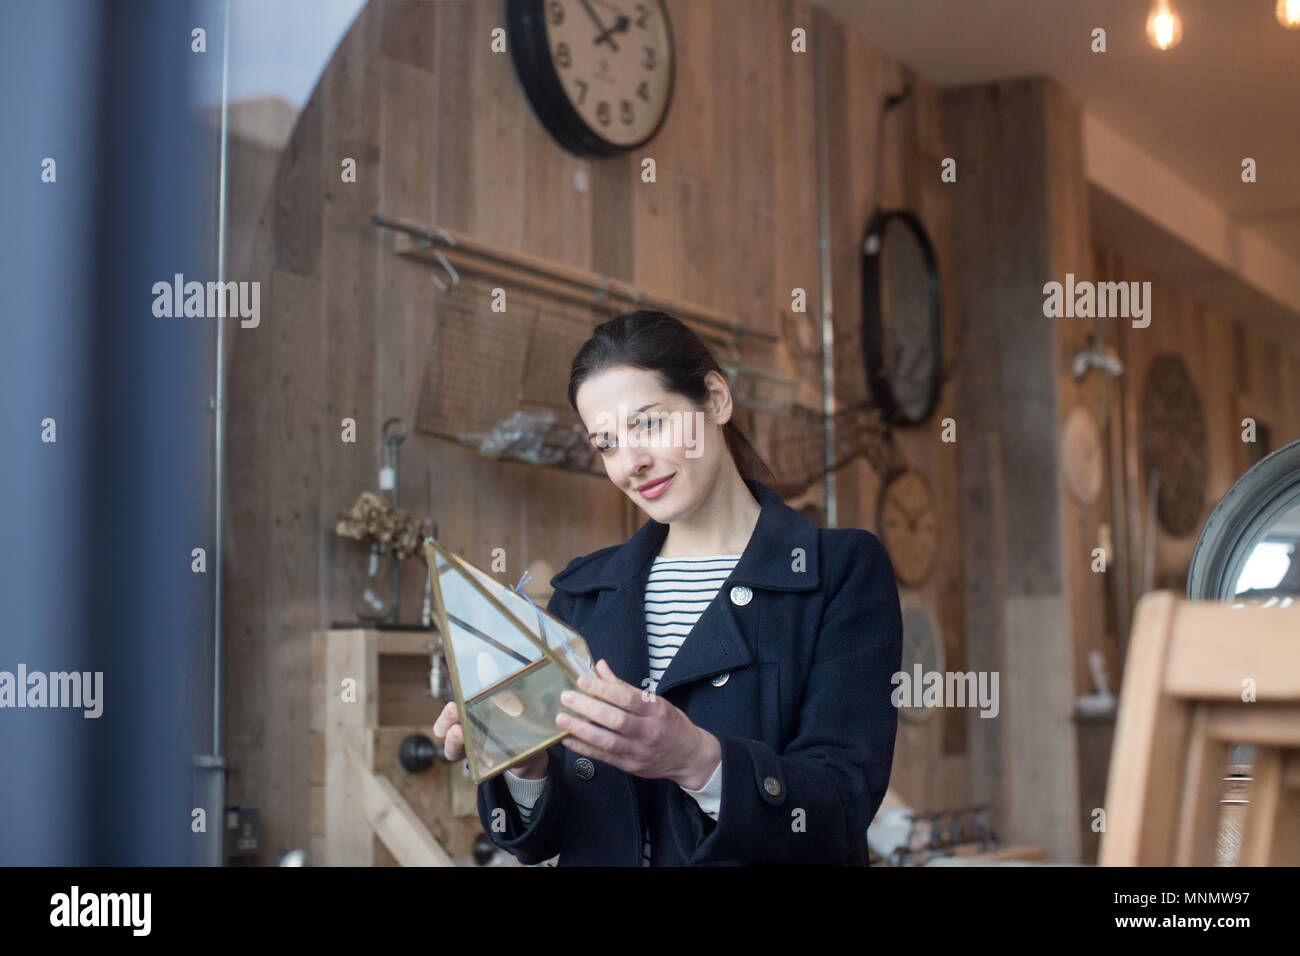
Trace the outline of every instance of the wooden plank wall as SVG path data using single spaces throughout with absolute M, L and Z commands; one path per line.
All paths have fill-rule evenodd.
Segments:
M 957 465 L 962 487 L 961 523 L 969 668 L 999 673 L 1000 713 L 994 721 L 969 711 L 974 798 L 992 806 L 1003 837 L 1048 848 L 1051 860 L 1076 860 L 1080 834 L 1073 712 L 1073 647 L 1068 584 L 1069 534 L 1061 525 L 1056 436 L 1062 403 L 1058 393 L 1059 327 L 1042 317 L 1042 284 L 1086 267 L 1087 229 L 1078 105 L 1051 79 L 1037 77 L 944 91 L 945 120 L 958 171 L 952 188 L 954 248 L 960 250 L 950 287 L 957 322 L 965 331 L 958 394 Z
M 1123 361 L 1124 373 L 1118 381 L 1093 370 L 1079 383 L 1069 374 L 1070 358 L 1098 327 L 1095 319 L 1065 318 L 1058 322 L 1062 403 L 1061 422 L 1073 406 L 1088 409 L 1098 426 L 1105 457 L 1102 487 L 1094 503 L 1085 506 L 1066 493 L 1061 496 L 1074 650 L 1074 694 L 1094 692 L 1086 657 L 1092 649 L 1101 652 L 1108 686 L 1118 694 L 1123 675 L 1131 608 L 1143 592 L 1140 579 L 1149 517 L 1145 491 L 1147 476 L 1140 458 L 1141 388 L 1152 358 L 1163 352 L 1174 352 L 1186 363 L 1205 411 L 1207 430 L 1207 484 L 1196 531 L 1175 538 L 1156 523 L 1154 587 L 1185 591 L 1187 571 L 1200 529 L 1219 499 L 1250 465 L 1240 423 L 1247 415 L 1269 426 L 1273 450 L 1300 437 L 1300 356 L 1275 344 L 1249 324 L 1249 317 L 1231 318 L 1180 291 L 1176 280 L 1152 272 L 1094 242 L 1090 244 L 1090 268 L 1086 277 L 1094 281 L 1152 282 L 1151 325 L 1135 329 L 1130 319 L 1110 322 L 1105 339 Z M 1103 806 L 1114 718 L 1094 718 L 1079 722 L 1081 812 L 1090 820 L 1092 808 Z M 1103 546 L 1102 525 L 1109 526 L 1111 564 L 1104 574 L 1092 571 L 1091 549 Z M 1082 833 L 1081 860 L 1095 863 L 1100 837 L 1087 826 Z
M 909 209 L 921 219 L 934 246 L 940 274 L 946 361 L 951 361 L 955 344 L 951 295 L 953 248 L 950 236 L 950 197 L 940 179 L 940 163 L 950 154 L 945 144 L 941 89 L 874 50 L 866 38 L 851 30 L 828 29 L 825 34 L 829 192 L 831 197 L 832 296 L 834 321 L 836 401 L 854 406 L 870 398 L 862 366 L 861 240 L 874 207 Z M 966 670 L 963 630 L 956 447 L 939 439 L 944 418 L 956 415 L 956 391 L 949 382 L 932 417 L 920 426 L 895 429 L 895 440 L 904 460 L 923 475 L 931 487 L 940 533 L 936 563 L 926 583 L 914 589 L 899 588 L 904 598 L 912 591 L 928 605 L 942 629 L 948 670 Z M 900 721 L 891 784 L 908 802 L 923 810 L 962 806 L 972 802 L 966 711 L 944 710 L 917 724 Z M 877 504 L 883 477 L 859 459 L 837 473 L 839 525 L 877 530 Z M 911 98 L 890 112 L 880 126 L 882 98 L 899 93 L 908 81 L 915 85 Z M 876 190 L 877 167 L 882 161 L 879 195 Z M 817 288 L 816 277 L 809 277 L 809 288 Z
M 1249 449 L 1242 439 L 1242 419 L 1248 416 L 1268 426 L 1273 450 L 1300 438 L 1300 355 L 1272 341 L 1252 326 L 1248 316 L 1227 316 L 1207 304 L 1181 293 L 1177 283 L 1096 245 L 1092 251 L 1095 272 L 1106 281 L 1150 281 L 1153 301 L 1150 327 L 1134 329 L 1129 321 L 1119 323 L 1117 338 L 1111 338 L 1125 363 L 1125 385 L 1117 402 L 1129 434 L 1135 442 L 1140 439 L 1141 387 L 1152 359 L 1161 352 L 1172 352 L 1182 357 L 1197 388 L 1207 423 L 1207 483 L 1197 530 L 1183 537 L 1174 537 L 1157 524 L 1154 583 L 1182 591 L 1199 530 L 1220 498 L 1249 466 Z M 1147 527 L 1146 475 L 1135 444 L 1126 474 L 1140 530 Z M 1118 674 L 1118 660 L 1108 660 L 1113 680 Z
M 225 568 L 226 710 L 229 803 L 260 807 L 265 864 L 308 842 L 310 756 L 308 750 L 309 634 L 353 615 L 364 567 L 360 549 L 333 536 L 334 517 L 363 490 L 377 488 L 381 422 L 397 414 L 413 424 L 423 366 L 433 339 L 434 291 L 427 268 L 391 254 L 391 236 L 369 224 L 372 213 L 447 226 L 514 248 L 631 281 L 650 290 L 734 313 L 783 336 L 780 348 L 741 347 L 744 359 L 800 375 L 803 403 L 819 408 L 819 283 L 812 55 L 790 52 L 790 30 L 814 28 L 814 9 L 804 0 L 668 0 L 679 57 L 674 101 L 666 124 L 645 152 L 657 161 L 658 182 L 640 183 L 640 155 L 596 162 L 571 157 L 552 142 L 532 113 L 507 55 L 489 52 L 490 30 L 503 24 L 497 0 L 371 0 L 337 48 L 284 150 L 268 205 L 248 229 L 232 223 L 234 278 L 262 281 L 262 325 L 229 336 Z M 412 433 L 401 449 L 401 504 L 438 520 L 441 538 L 461 554 L 487 565 L 494 547 L 506 548 L 508 584 L 538 558 L 561 570 L 571 557 L 623 540 L 644 518 L 602 479 L 484 459 L 466 447 Z M 857 245 L 869 208 L 879 95 L 896 87 L 899 68 L 831 20 L 823 20 L 833 77 L 836 328 L 850 343 L 856 327 Z M 944 199 L 928 172 L 942 153 L 938 91 L 924 83 L 886 147 L 887 201 L 918 205 L 947 262 Z M 901 733 L 893 785 L 923 808 L 963 800 L 967 781 L 960 722 L 946 717 Z M 949 548 L 925 593 L 934 601 L 950 643 L 949 662 L 960 662 L 959 565 Z M 876 476 L 859 464 L 841 478 L 840 524 L 875 529 Z M 903 436 L 909 459 L 931 475 L 942 508 L 955 500 L 953 471 L 933 433 Z M 414 620 L 420 597 L 418 564 L 403 574 L 403 617 Z M 851 400 L 856 361 L 840 370 L 841 400 Z M 791 312 L 791 289 L 807 290 L 809 313 Z M 340 441 L 345 416 L 357 421 L 357 443 Z M 357 182 L 341 182 L 341 161 L 356 159 Z

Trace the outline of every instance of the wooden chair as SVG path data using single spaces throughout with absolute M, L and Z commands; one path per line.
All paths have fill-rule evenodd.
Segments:
M 1138 604 L 1121 691 L 1105 803 L 1105 828 L 1100 845 L 1099 865 L 1214 865 L 1230 746 L 1234 742 L 1254 745 L 1237 865 L 1300 865 L 1300 605 L 1267 608 L 1187 601 L 1169 590 L 1147 594 Z M 1242 701 L 1253 686 L 1254 702 Z

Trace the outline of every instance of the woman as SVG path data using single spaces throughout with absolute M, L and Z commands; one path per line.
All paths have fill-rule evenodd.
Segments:
M 901 667 L 901 616 L 892 565 L 879 539 L 863 529 L 823 530 L 791 509 L 753 475 L 769 474 L 732 420 L 733 403 L 726 379 L 708 347 L 680 321 L 661 312 L 639 311 L 600 324 L 573 360 L 568 396 L 614 484 L 650 518 L 626 543 L 576 558 L 550 582 L 555 591 L 546 609 L 583 634 L 598 668 L 567 696 L 556 724 L 569 733 L 561 742 L 479 786 L 477 808 L 493 843 L 530 865 L 556 857 L 562 865 L 866 865 L 865 835 L 888 784 L 897 724 L 890 679 Z M 453 700 L 434 724 L 448 760 L 462 759 L 463 741 Z

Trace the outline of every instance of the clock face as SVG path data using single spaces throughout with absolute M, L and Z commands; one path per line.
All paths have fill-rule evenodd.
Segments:
M 1196 530 L 1202 512 L 1207 475 L 1206 424 L 1202 404 L 1194 384 L 1182 359 L 1174 353 L 1162 353 L 1152 361 L 1143 384 L 1141 437 L 1142 455 L 1149 481 L 1153 474 L 1157 482 L 1157 518 L 1167 532 L 1175 536 L 1184 536 Z
M 1101 446 L 1096 426 L 1089 412 L 1084 407 L 1076 407 L 1067 415 L 1062 436 L 1062 468 L 1067 487 L 1072 495 L 1080 504 L 1089 505 L 1095 501 L 1101 489 L 1103 479 Z
M 673 84 L 674 58 L 671 31 L 661 0 L 544 0 L 543 14 L 546 48 L 565 100 L 588 131 L 615 152 L 641 144 L 654 135 L 666 112 Z
M 861 249 L 862 287 L 862 320 L 861 337 L 864 365 L 871 394 L 887 422 L 900 425 L 919 425 L 929 417 L 938 402 L 942 376 L 942 338 L 936 262 L 933 249 L 918 219 L 904 210 L 882 211 L 874 210 L 865 230 Z
M 917 237 L 901 219 L 892 219 L 886 223 L 880 254 L 880 271 L 885 369 L 895 401 L 907 421 L 921 421 L 927 416 L 937 363 L 928 318 L 928 270 L 923 250 Z
M 882 490 L 878 513 L 878 525 L 881 530 L 880 536 L 890 556 L 897 577 L 904 585 L 919 586 L 929 575 L 936 559 L 938 531 L 931 494 L 925 482 L 915 470 L 907 469 L 887 483 Z
M 946 669 L 945 649 L 937 620 L 929 608 L 913 594 L 901 597 L 902 644 L 901 671 L 912 678 L 918 665 L 922 674 L 934 672 L 943 673 Z M 907 705 L 899 708 L 899 717 L 914 723 L 922 721 L 934 714 L 937 709 L 924 706 Z

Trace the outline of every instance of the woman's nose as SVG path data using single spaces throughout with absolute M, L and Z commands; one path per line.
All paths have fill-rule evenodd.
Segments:
M 633 477 L 643 474 L 653 463 L 653 459 L 646 449 L 632 444 L 625 444 L 620 451 L 623 466 L 625 473 Z

